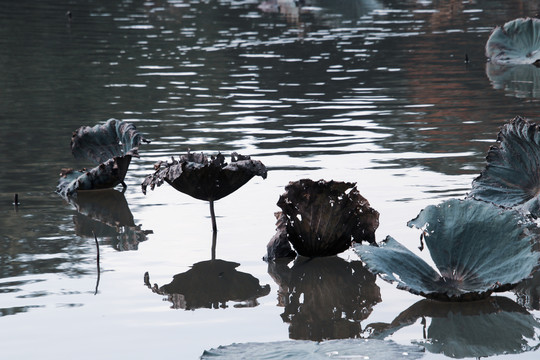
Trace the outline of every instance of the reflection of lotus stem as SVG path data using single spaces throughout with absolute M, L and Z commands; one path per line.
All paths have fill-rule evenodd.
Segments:
M 216 253 L 217 235 L 217 231 L 214 231 L 213 233 L 212 240 L 211 255 L 211 259 L 214 260 L 216 259 Z
M 94 235 L 97 252 L 97 275 L 96 286 L 95 290 L 94 295 L 96 295 L 98 291 L 98 288 L 100 280 L 100 258 L 99 243 L 94 231 L 92 230 L 93 235 Z
M 210 206 L 210 210 L 212 222 L 212 228 L 214 233 L 218 232 L 217 231 L 217 227 L 215 215 L 214 206 L 214 201 L 212 198 L 210 201 L 209 199 Z

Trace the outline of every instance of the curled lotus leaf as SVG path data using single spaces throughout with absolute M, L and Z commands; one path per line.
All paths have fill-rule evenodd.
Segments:
M 178 309 L 192 310 L 200 308 L 216 309 L 228 307 L 227 303 L 231 301 L 236 302 L 235 307 L 252 307 L 258 305 L 257 298 L 268 295 L 270 291 L 270 285 L 261 286 L 258 279 L 250 274 L 235 270 L 241 264 L 218 259 L 214 259 L 194 264 L 191 269 L 186 272 L 175 275 L 170 283 L 159 287 L 155 285 L 151 287 L 149 281 L 149 275 L 145 275 L 145 281 L 152 291 L 161 295 L 166 295 L 173 304 L 173 308 Z
M 414 345 L 403 345 L 390 341 L 370 339 L 347 339 L 343 340 L 332 340 L 320 342 L 298 340 L 294 341 L 281 341 L 265 343 L 255 343 L 233 344 L 204 351 L 200 359 L 206 360 L 215 358 L 231 360 L 246 359 L 256 360 L 271 359 L 311 359 L 315 360 L 340 359 L 377 359 L 381 360 L 400 359 L 421 359 L 424 355 L 424 348 Z
M 138 147 L 143 142 L 150 142 L 144 139 L 133 124 L 115 119 L 109 119 L 105 124 L 92 126 L 84 126 L 74 131 L 71 141 L 71 146 L 72 152 L 75 158 L 89 160 L 97 164 L 103 163 L 112 158 L 130 155 L 138 158 Z
M 540 19 L 532 18 L 519 18 L 508 22 L 501 26 L 497 26 L 491 34 L 486 44 L 486 55 L 492 62 L 500 64 L 531 64 L 540 65 Z
M 112 188 L 119 184 L 123 183 L 131 160 L 131 154 L 125 156 L 112 158 L 89 170 L 82 170 L 64 169 L 61 171 L 59 183 L 56 190 L 62 197 L 68 197 L 73 195 L 80 190 L 96 190 Z
M 514 207 L 530 213 L 536 216 L 540 216 L 540 127 L 536 124 L 517 116 L 504 125 L 498 134 L 497 143 L 490 148 L 486 157 L 487 163 L 486 167 L 472 183 L 472 189 L 468 197 L 491 202 L 506 207 Z
M 187 152 L 187 155 L 182 155 L 179 160 L 172 159 L 172 162 L 160 162 L 155 165 L 155 173 L 147 176 L 142 184 L 142 190 L 145 195 L 148 185 L 152 190 L 166 181 L 177 190 L 200 200 L 214 201 L 229 195 L 241 187 L 256 175 L 266 178 L 267 170 L 262 162 L 255 160 L 251 160 L 249 156 L 243 156 L 236 153 L 232 154 L 230 163 L 225 163 L 225 157 L 220 153 L 216 156 L 208 157 L 207 155 Z
M 517 211 L 502 208 L 490 203 L 468 199 L 464 200 L 450 199 L 438 205 L 427 206 L 417 217 L 407 224 L 422 229 L 422 237 L 425 241 L 436 269 L 391 237 L 387 237 L 378 247 L 358 245 L 354 249 L 371 272 L 377 273 L 385 280 L 398 283 L 398 288 L 429 298 L 448 301 L 465 301 L 483 298 L 494 292 L 506 291 L 512 288 L 522 280 L 530 277 L 538 264 L 540 253 L 532 250 L 537 226 Z
M 79 190 L 91 190 L 112 188 L 119 184 L 123 184 L 132 156 L 138 157 L 138 148 L 141 142 L 149 142 L 140 135 L 133 124 L 114 119 L 110 119 L 104 124 L 91 127 L 85 125 L 74 131 L 71 141 L 71 149 L 75 158 L 88 160 L 99 165 L 89 170 L 62 169 L 56 191 L 64 197 L 72 196 Z
M 375 231 L 379 224 L 379 214 L 359 192 L 354 183 L 304 179 L 290 183 L 285 187 L 286 192 L 280 196 L 277 204 L 286 218 L 285 225 L 288 239 L 300 256 L 310 257 L 335 255 L 348 249 L 353 242 L 367 241 L 371 243 L 375 243 Z

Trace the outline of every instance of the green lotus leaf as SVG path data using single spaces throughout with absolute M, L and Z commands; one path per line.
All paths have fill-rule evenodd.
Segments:
M 532 18 L 518 18 L 495 28 L 491 34 L 486 44 L 486 55 L 492 62 L 500 64 L 536 64 L 540 63 L 540 19 Z
M 398 282 L 398 287 L 428 298 L 450 301 L 465 301 L 488 297 L 491 293 L 509 290 L 522 280 L 531 276 L 538 264 L 540 253 L 533 251 L 533 242 L 537 226 L 517 211 L 502 208 L 490 203 L 468 199 L 464 200 L 450 199 L 436 206 L 428 206 L 414 219 L 407 224 L 423 230 L 422 234 L 436 268 L 435 270 L 422 259 L 389 236 L 379 247 L 363 245 L 356 245 L 355 250 L 370 270 L 389 282 Z
M 265 343 L 255 343 L 233 344 L 204 351 L 200 359 L 204 360 L 213 359 L 248 360 L 293 359 L 297 360 L 338 359 L 377 359 L 381 360 L 400 359 L 421 359 L 424 355 L 423 348 L 415 345 L 401 345 L 391 341 L 358 339 L 349 339 L 345 340 L 333 340 L 321 342 L 303 341 L 281 341 Z
M 536 124 L 517 116 L 504 125 L 498 134 L 497 143 L 491 147 L 486 157 L 487 163 L 486 167 L 472 183 L 472 189 L 468 196 L 477 199 L 492 202 L 501 206 L 517 208 L 536 216 L 540 215 L 540 127 Z

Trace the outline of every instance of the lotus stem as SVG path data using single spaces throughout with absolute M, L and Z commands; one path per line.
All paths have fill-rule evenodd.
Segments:
M 210 211 L 212 222 L 212 228 L 214 233 L 217 233 L 217 226 L 215 214 L 214 207 L 214 200 L 209 200 L 210 206 Z

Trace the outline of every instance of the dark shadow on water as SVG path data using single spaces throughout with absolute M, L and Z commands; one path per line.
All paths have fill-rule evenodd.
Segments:
M 360 323 L 370 315 L 374 306 L 381 301 L 380 289 L 375 283 L 376 277 L 363 267 L 360 261 L 348 262 L 336 256 L 312 258 L 298 257 L 290 268 L 285 262 L 269 262 L 268 271 L 279 287 L 278 292 L 278 306 L 283 307 L 284 311 L 281 316 L 284 322 L 289 323 L 289 338 L 296 339 L 320 341 L 327 339 L 340 339 L 360 337 L 362 331 Z
M 540 310 L 540 270 L 537 270 L 530 279 L 527 279 L 518 284 L 514 290 L 513 290 L 517 297 L 517 302 L 521 305 L 525 307 L 529 310 Z
M 136 225 L 126 199 L 123 193 L 112 189 L 106 190 L 79 191 L 76 197 L 69 197 L 68 200 L 76 208 L 78 212 L 73 219 L 75 226 L 76 235 L 93 238 L 95 234 L 101 243 L 109 244 L 118 251 L 134 250 L 138 250 L 138 244 L 148 239 L 147 235 L 153 232 L 150 230 L 142 230 L 140 225 Z
M 259 280 L 250 274 L 235 270 L 241 264 L 215 258 L 217 234 L 213 232 L 212 259 L 193 264 L 190 270 L 174 275 L 172 281 L 168 284 L 161 286 L 150 284 L 149 272 L 145 273 L 144 279 L 145 285 L 151 289 L 154 293 L 165 296 L 172 304 L 171 308 L 176 309 L 194 310 L 202 308 L 213 309 L 227 308 L 232 301 L 234 308 L 249 307 L 254 307 L 258 305 L 258 298 L 268 295 L 270 291 L 270 285 L 261 286 Z
M 367 325 L 365 333 L 369 333 L 369 338 L 383 339 L 403 328 L 414 324 L 420 319 L 424 327 L 421 339 L 413 342 L 423 346 L 430 352 L 454 358 L 475 357 L 484 357 L 503 354 L 515 354 L 537 350 L 540 346 L 540 322 L 524 308 L 515 302 L 505 297 L 491 297 L 484 300 L 474 302 L 452 303 L 440 302 L 433 300 L 422 300 L 416 303 L 400 314 L 390 324 L 384 323 L 374 323 Z

